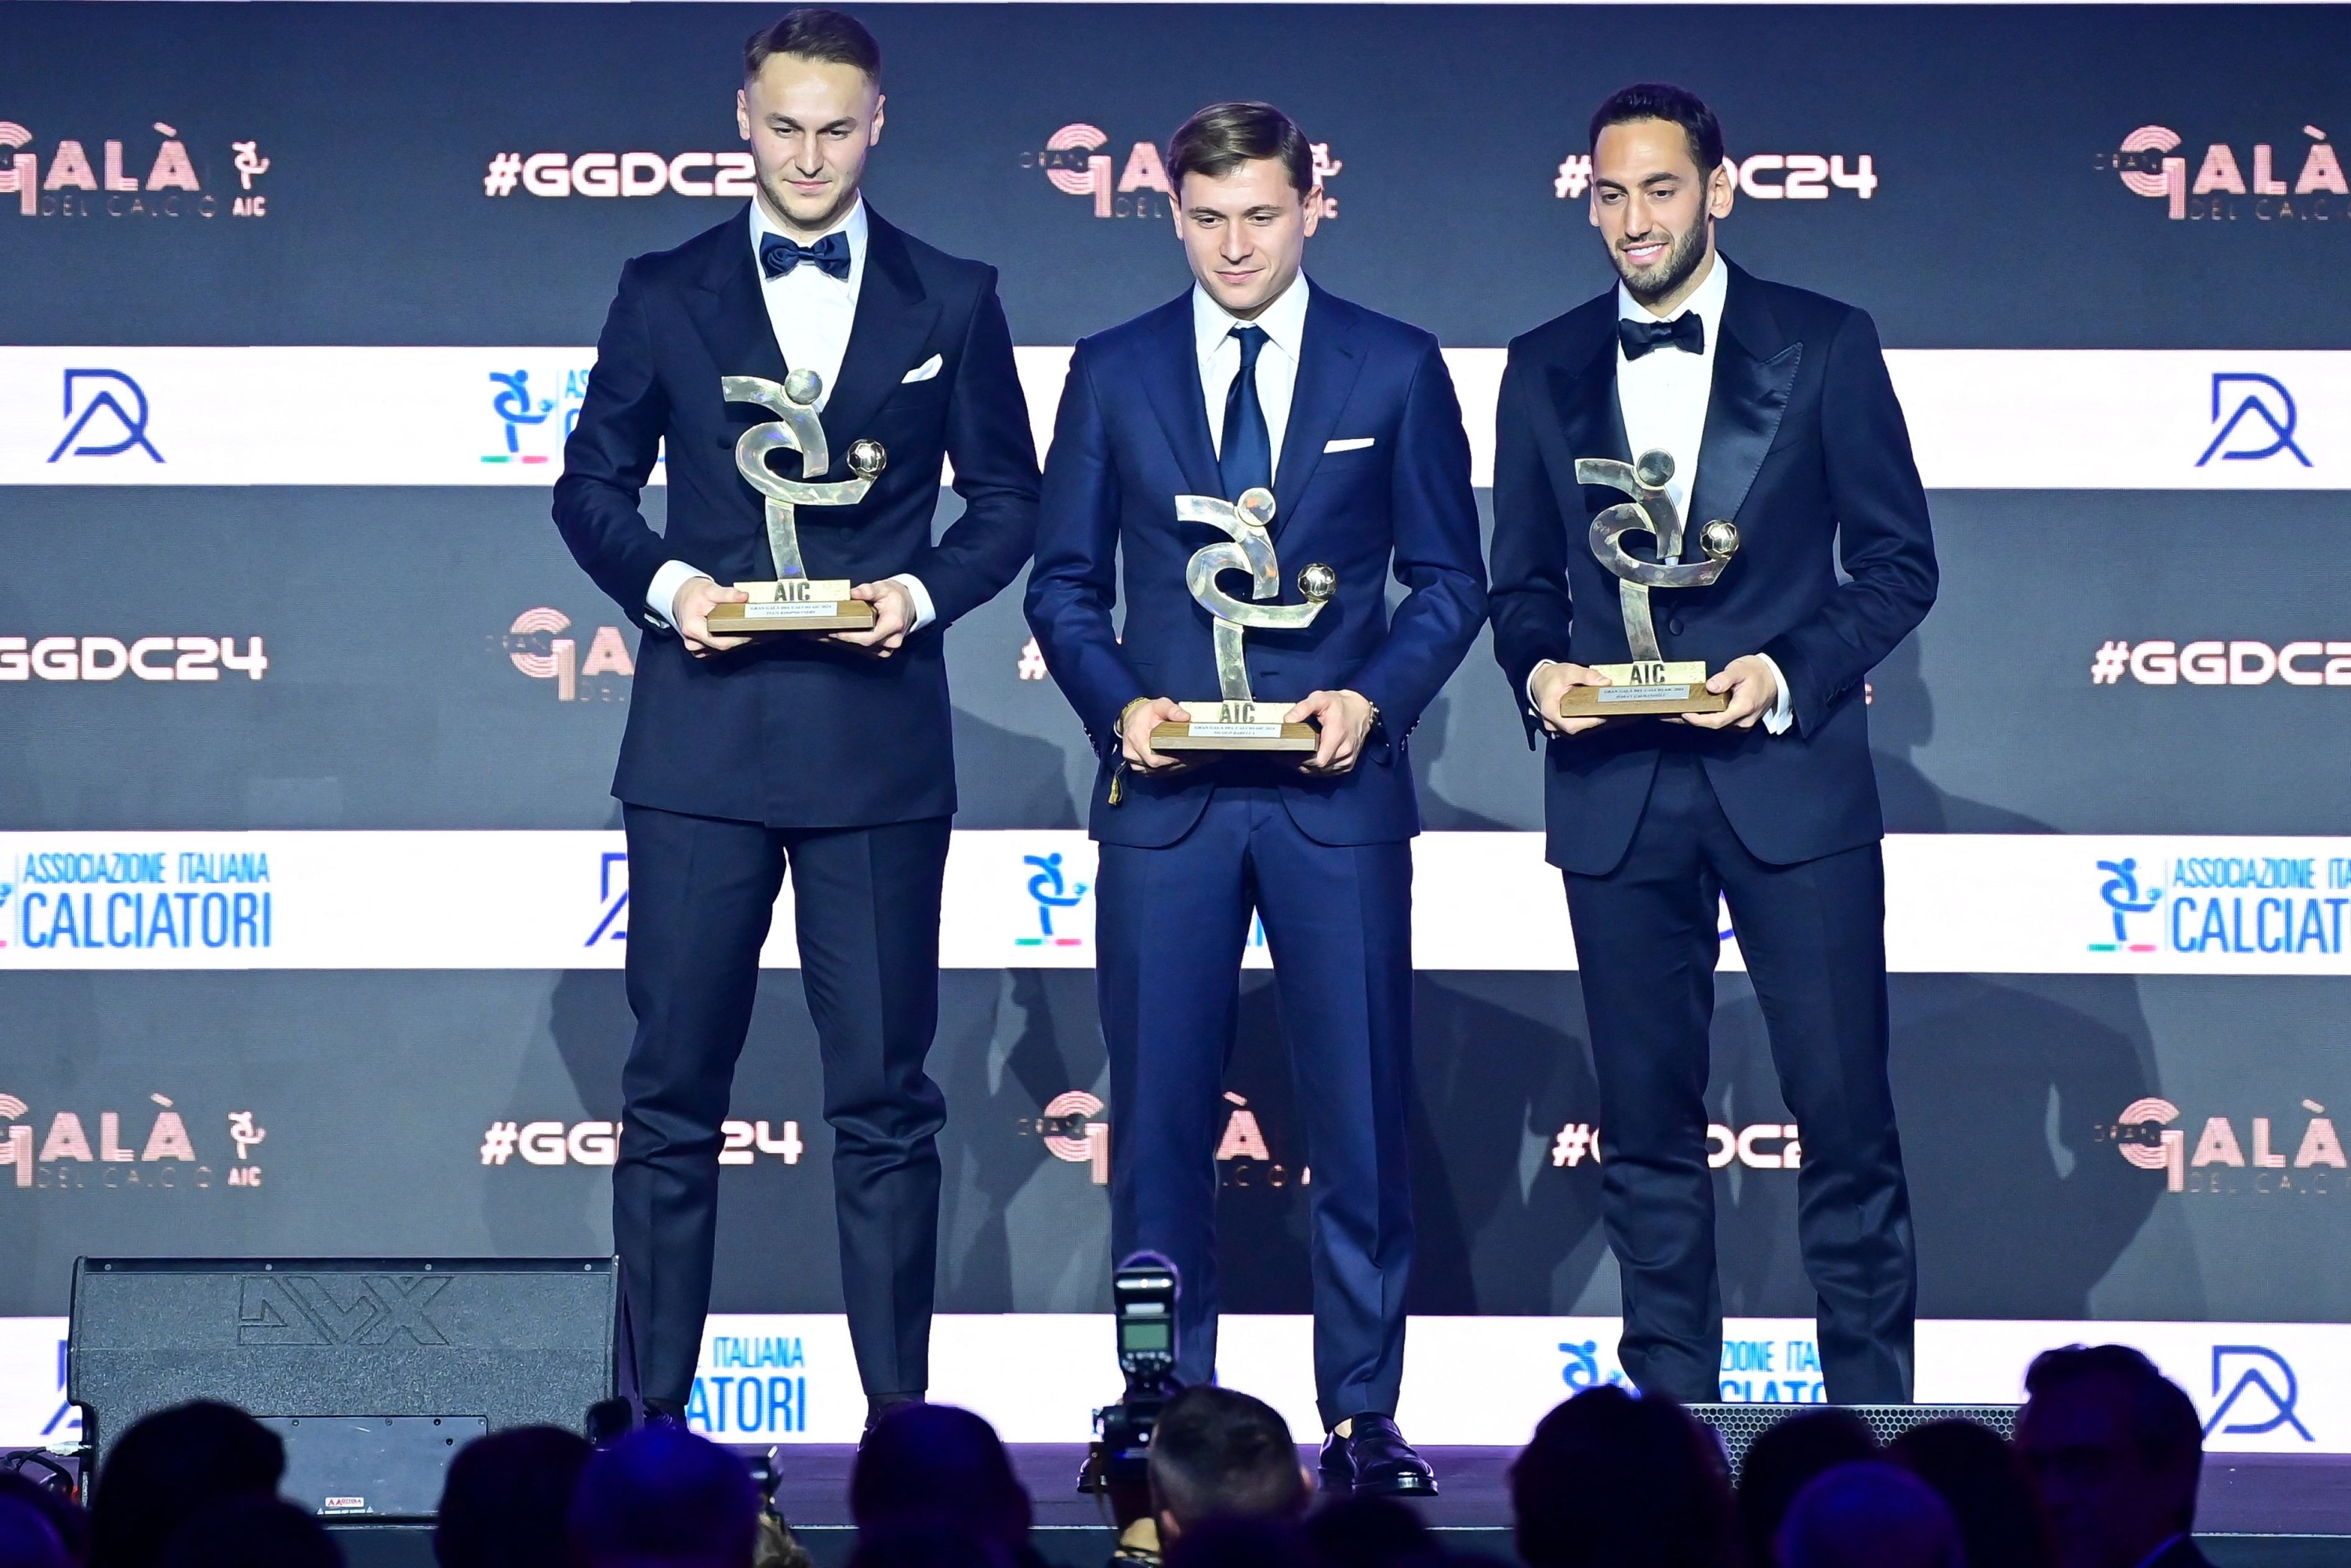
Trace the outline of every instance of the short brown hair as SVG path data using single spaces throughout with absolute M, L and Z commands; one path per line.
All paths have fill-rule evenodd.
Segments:
M 754 32 L 746 41 L 744 54 L 746 80 L 757 76 L 769 57 L 779 54 L 855 67 L 878 87 L 881 79 L 882 55 L 878 42 L 863 25 L 846 13 L 824 7 L 800 7 L 789 12 L 772 25 Z
M 1274 157 L 1282 162 L 1295 188 L 1302 194 L 1314 188 L 1311 151 L 1298 125 L 1280 109 L 1261 102 L 1231 101 L 1210 105 L 1194 113 L 1178 128 L 1171 141 L 1166 168 L 1173 191 L 1179 199 L 1185 175 L 1195 171 L 1213 179 L 1226 177 L 1248 162 Z

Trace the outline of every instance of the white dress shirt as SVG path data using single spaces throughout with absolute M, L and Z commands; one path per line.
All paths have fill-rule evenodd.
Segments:
M 1693 531 L 1708 520 L 1689 517 L 1687 507 L 1702 456 L 1702 445 L 1729 269 L 1719 254 L 1711 258 L 1698 287 L 1671 317 L 1662 316 L 1638 302 L 1620 281 L 1617 292 L 1618 319 L 1643 321 L 1675 319 L 1684 314 L 1695 315 L 1703 325 L 1703 351 L 1695 354 L 1669 344 L 1659 345 L 1637 360 L 1627 358 L 1621 341 L 1617 344 L 1615 391 L 1630 453 L 1634 455 L 1660 449 L 1671 455 L 1676 469 L 1666 492 Z M 1772 674 L 1778 695 L 1761 718 L 1769 734 L 1783 734 L 1792 723 L 1788 685 L 1774 660 L 1758 652 Z M 1533 676 L 1553 661 L 1541 661 L 1530 674 L 1528 699 L 1533 705 Z
M 1270 438 L 1273 474 L 1277 475 L 1293 398 L 1311 288 L 1302 272 L 1250 323 L 1232 316 L 1196 283 L 1192 294 L 1196 343 L 1204 402 L 1212 445 L 1220 460 L 1227 402 L 1241 362 L 1241 344 L 1230 335 L 1235 328 L 1249 325 L 1263 329 L 1267 337 L 1256 365 L 1256 384 Z
M 772 278 L 760 270 L 763 304 L 787 367 L 814 371 L 823 383 L 817 405 L 820 410 L 829 401 L 840 375 L 851 337 L 865 266 L 868 245 L 868 221 L 861 195 L 841 220 L 808 243 L 811 245 L 834 233 L 843 235 L 851 253 L 848 278 L 836 279 L 815 265 L 805 263 Z M 694 578 L 709 574 L 687 563 L 673 559 L 657 570 L 647 591 L 647 609 L 655 621 L 669 626 L 677 591 Z M 908 631 L 917 631 L 935 619 L 935 607 L 923 583 L 910 573 L 888 579 L 906 587 L 915 616 Z M 755 197 L 748 209 L 749 242 L 757 268 L 759 247 L 768 235 L 781 235 Z

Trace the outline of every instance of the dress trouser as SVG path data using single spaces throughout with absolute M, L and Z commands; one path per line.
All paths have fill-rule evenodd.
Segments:
M 1802 1257 L 1817 1299 L 1819 1343 L 1826 1396 L 1834 1403 L 1905 1403 L 1912 1396 L 1916 1253 L 1889 1082 L 1882 854 L 1876 842 L 1792 865 L 1770 865 L 1750 855 L 1723 813 L 1700 759 L 1684 751 L 1662 753 L 1645 810 L 1623 862 L 1605 876 L 1565 875 L 1600 1095 L 1604 1223 L 1620 1270 L 1625 1322 L 1619 1357 L 1636 1386 L 1688 1402 L 1717 1400 L 1723 1330 L 1704 1102 L 1718 956 L 1717 897 L 1726 900 L 1764 1019 L 1783 1099 L 1802 1134 L 1796 1210 Z
M 613 1182 L 615 1245 L 623 1263 L 641 1389 L 645 1397 L 682 1405 L 689 1398 L 711 1290 L 722 1134 L 735 1065 L 746 1040 L 771 909 L 789 865 L 805 993 L 820 1047 L 825 1119 L 835 1134 L 832 1170 L 846 1314 L 862 1379 L 870 1396 L 925 1390 L 941 1178 L 935 1137 L 945 1120 L 944 1097 L 923 1068 L 936 1026 L 939 902 L 951 826 L 946 817 L 850 830 L 783 830 L 629 805 L 623 810 L 630 860 L 626 990 L 638 1023 L 623 1074 L 624 1112 Z
M 1297 829 L 1274 786 L 1218 786 L 1197 824 L 1177 843 L 1158 849 L 1102 844 L 1098 877 L 1099 998 L 1111 1069 L 1113 1255 L 1149 1249 L 1169 1258 L 1180 1273 L 1178 1379 L 1207 1382 L 1216 1367 L 1217 1146 L 1226 1118 L 1223 1075 L 1236 1028 L 1239 968 L 1253 909 L 1263 917 L 1311 1166 L 1311 1265 L 1318 1403 L 1326 1427 L 1364 1413 L 1394 1414 L 1402 1375 L 1405 1288 L 1415 1243 L 1405 1148 L 1411 1091 L 1411 845 L 1405 841 L 1339 846 L 1318 843 Z

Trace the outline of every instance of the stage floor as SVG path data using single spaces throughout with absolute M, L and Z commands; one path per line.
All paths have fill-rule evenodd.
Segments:
M 2351 1568 L 2351 1456 L 2214 1456 L 2207 1458 L 2199 1508 L 2199 1542 L 2217 1568 Z M 1506 1470 L 1516 1450 L 1490 1447 L 1425 1449 L 1437 1469 L 1443 1495 L 1415 1506 L 1457 1552 L 1514 1563 Z M 1098 1500 L 1075 1493 L 1073 1482 L 1084 1450 L 1077 1445 L 1014 1445 L 1015 1462 L 1034 1500 L 1039 1549 L 1058 1568 L 1102 1568 L 1114 1540 Z M 845 1499 L 854 1448 L 845 1446 L 799 1446 L 785 1449 L 778 1506 L 820 1568 L 842 1568 L 855 1543 Z M 339 1527 L 351 1568 L 431 1568 L 429 1529 L 381 1525 Z

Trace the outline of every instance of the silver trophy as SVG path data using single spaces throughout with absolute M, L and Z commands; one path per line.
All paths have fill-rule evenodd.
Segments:
M 1617 716 L 1718 712 L 1728 706 L 1727 695 L 1706 691 L 1707 671 L 1704 661 L 1667 661 L 1658 642 L 1650 602 L 1651 590 L 1706 587 L 1715 583 L 1740 546 L 1739 529 L 1728 519 L 1709 520 L 1698 532 L 1703 560 L 1680 562 L 1686 525 L 1666 488 L 1676 472 L 1673 459 L 1664 451 L 1651 450 L 1631 465 L 1616 459 L 1578 459 L 1574 468 L 1579 484 L 1616 487 L 1635 499 L 1605 507 L 1592 520 L 1589 546 L 1601 563 L 1620 580 L 1620 603 L 1632 664 L 1593 665 L 1614 683 L 1607 686 L 1571 686 L 1562 698 L 1562 716 Z M 1642 561 L 1625 551 L 1620 540 L 1627 533 L 1648 533 L 1656 538 L 1658 561 Z
M 716 605 L 707 618 L 711 630 L 737 635 L 766 632 L 866 630 L 875 622 L 872 605 L 851 598 L 851 580 L 809 579 L 797 534 L 797 506 L 844 507 L 860 503 L 887 463 L 883 445 L 867 438 L 852 443 L 847 459 L 855 479 L 828 483 L 814 480 L 830 469 L 829 444 L 816 406 L 824 384 L 816 371 L 791 370 L 782 383 L 754 376 L 722 376 L 724 400 L 759 405 L 777 414 L 776 420 L 746 430 L 735 445 L 736 466 L 742 478 L 765 497 L 765 524 L 777 579 L 732 584 L 750 594 L 747 602 Z M 801 479 L 785 479 L 768 465 L 768 455 L 780 450 L 799 454 Z
M 1292 703 L 1258 703 L 1250 690 L 1244 649 L 1245 629 L 1299 630 L 1311 624 L 1336 591 L 1336 573 L 1328 564 L 1313 563 L 1299 571 L 1297 583 L 1306 603 L 1284 605 L 1238 601 L 1217 585 L 1218 575 L 1230 570 L 1249 574 L 1252 601 L 1278 599 L 1280 591 L 1280 569 L 1268 529 L 1276 511 L 1275 497 L 1263 487 L 1251 487 L 1236 501 L 1189 494 L 1174 498 L 1178 522 L 1207 524 L 1228 536 L 1195 552 L 1186 564 L 1186 581 L 1195 600 L 1210 612 L 1220 695 L 1215 702 L 1181 702 L 1193 720 L 1155 727 L 1150 742 L 1154 750 L 1316 750 L 1319 737 L 1313 726 L 1282 721 Z

